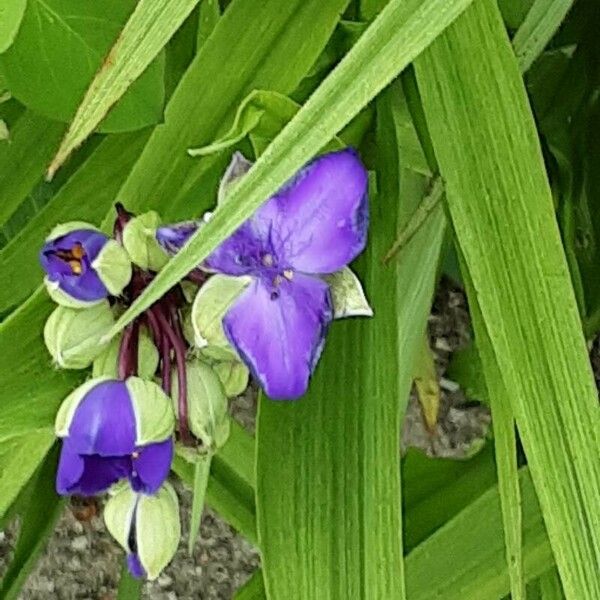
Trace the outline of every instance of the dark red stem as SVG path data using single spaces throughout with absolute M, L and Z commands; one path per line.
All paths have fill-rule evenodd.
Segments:
M 178 403 L 179 425 L 180 437 L 183 444 L 187 446 L 194 445 L 189 431 L 188 418 L 187 393 L 186 352 L 186 348 L 184 340 L 178 336 L 176 332 L 173 328 L 167 316 L 163 311 L 161 306 L 156 305 L 147 312 L 153 312 L 158 321 L 162 332 L 168 339 L 170 344 L 174 351 L 177 366 L 178 382 Z

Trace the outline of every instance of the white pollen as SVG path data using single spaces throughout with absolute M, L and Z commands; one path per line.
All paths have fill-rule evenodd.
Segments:
M 269 267 L 273 266 L 273 256 L 270 254 L 265 254 L 262 259 L 262 262 L 264 266 Z

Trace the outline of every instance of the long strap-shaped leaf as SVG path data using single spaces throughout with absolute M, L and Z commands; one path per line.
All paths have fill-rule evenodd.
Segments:
M 114 104 L 119 100 L 129 87 L 144 71 L 191 12 L 199 0 L 140 0 L 106 59 L 90 85 L 60 146 L 48 169 L 47 175 L 50 179 L 73 150 L 77 147 L 88 137 Z
M 391 0 L 343 60 L 321 85 L 288 125 L 261 156 L 247 175 L 232 189 L 230 200 L 222 210 L 217 210 L 212 219 L 161 272 L 144 293 L 117 322 L 110 335 L 115 334 L 155 301 L 202 260 L 219 242 L 232 233 L 269 197 L 340 130 L 470 4 L 471 0 Z
M 372 319 L 354 319 L 333 324 L 323 358 L 307 395 L 296 405 L 263 400 L 259 410 L 257 470 L 257 514 L 266 588 L 272 598 L 301 598 L 305 600 L 336 600 L 340 598 L 404 598 L 401 544 L 399 437 L 401 416 L 404 412 L 412 381 L 414 360 L 420 348 L 432 297 L 444 222 L 441 210 L 420 233 L 401 261 L 384 267 L 381 260 L 396 234 L 424 194 L 427 179 L 399 168 L 398 138 L 408 117 L 402 111 L 400 87 L 394 84 L 378 102 L 378 192 L 371 201 L 370 244 L 358 267 L 376 317 Z
M 600 505 L 596 499 L 600 485 L 599 438 L 599 412 L 596 392 L 562 246 L 536 132 L 517 65 L 494 2 L 480 0 L 417 61 L 417 73 L 435 149 L 447 187 L 448 203 L 459 243 L 473 281 L 474 288 L 504 382 L 512 397 L 513 407 L 568 599 L 600 598 L 600 582 L 597 569 L 600 562 Z

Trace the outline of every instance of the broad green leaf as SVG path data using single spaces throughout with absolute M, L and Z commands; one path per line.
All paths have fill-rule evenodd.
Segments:
M 259 567 L 250 578 L 236 593 L 233 598 L 233 600 L 265 600 L 267 599 L 262 570 Z
M 5 0 L 0 7 L 0 53 L 5 52 L 13 42 L 16 36 L 26 8 L 27 0 Z
M 0 310 L 4 310 L 23 299 L 40 285 L 43 275 L 38 260 L 39 249 L 53 226 L 61 222 L 80 220 L 98 223 L 112 204 L 120 186 L 138 157 L 148 137 L 147 133 L 135 133 L 111 136 L 103 141 L 78 170 L 63 186 L 50 201 L 33 217 L 16 237 L 0 250 Z
M 55 440 L 53 429 L 47 429 L 28 433 L 20 436 L 11 437 L 0 442 L 0 518 L 6 512 L 21 490 L 33 474 L 44 457 L 48 452 Z
M 15 126 L 11 130 L 11 141 L 0 153 L 0 180 L 2 184 L 0 188 L 0 225 L 4 224 L 14 212 L 34 186 L 43 176 L 44 170 L 64 129 L 63 125 L 38 116 L 30 111 L 26 111 L 18 119 Z
M 32 479 L 19 502 L 16 512 L 20 517 L 20 527 L 17 541 L 8 568 L 4 573 L 0 587 L 0 597 L 4 600 L 15 600 L 20 597 L 20 592 L 28 576 L 51 535 L 62 512 L 65 504 L 64 500 L 56 494 L 54 482 L 58 456 L 58 445 L 50 452 Z
M 522 24 L 535 0 L 498 0 L 498 5 L 503 17 L 505 23 L 508 28 L 515 30 Z
M 0 58 L 0 70 L 12 95 L 29 108 L 49 118 L 64 121 L 71 120 L 86 88 L 105 60 L 111 61 L 108 52 L 136 4 L 135 0 L 105 0 L 98 2 L 75 0 L 29 0 L 15 43 Z M 164 95 L 163 74 L 163 57 L 159 57 L 123 98 L 103 124 L 102 130 L 112 132 L 138 129 L 160 120 Z
M 352 49 L 261 156 L 247 175 L 233 188 L 227 205 L 216 211 L 210 222 L 197 233 L 117 322 L 113 335 L 154 302 L 202 260 L 223 239 L 232 233 L 275 191 L 325 145 L 450 23 L 469 5 L 470 0 L 454 0 L 450 2 L 439 0 L 392 0 L 362 36 Z M 156 162 L 154 145 L 152 141 L 145 154 L 149 158 L 139 162 L 120 194 L 126 199 L 133 194 L 137 197 L 147 188 L 159 199 L 165 182 L 159 180 L 164 171 L 156 164 L 154 170 L 147 168 Z M 157 145 L 173 147 L 176 141 L 166 127 L 156 131 L 164 138 Z M 212 37 L 217 39 L 232 15 L 230 8 L 219 22 Z M 197 62 L 212 49 L 208 42 L 198 56 Z M 189 138 L 174 127 L 178 134 L 178 144 Z M 168 161 L 171 170 L 179 167 L 179 162 Z M 195 141 L 197 146 L 206 143 L 207 137 Z M 251 57 L 256 54 L 254 37 Z M 298 57 L 299 49 L 293 48 L 294 55 Z M 190 117 L 187 113 L 184 117 L 189 124 Z M 261 45 L 268 36 L 260 37 Z M 335 4 L 327 2 L 327 10 Z M 312 4 L 305 3 L 304 12 Z M 203 75 L 211 81 L 210 74 Z M 185 192 L 185 185 L 178 195 Z M 252 17 L 260 22 L 256 14 Z
M 78 107 L 74 118 L 61 144 L 48 169 L 47 175 L 50 179 L 71 153 L 76 148 L 89 136 L 115 104 L 148 67 L 200 0 L 166 0 L 159 2 L 152 0 L 140 0 L 131 15 L 91 83 Z
M 513 45 L 519 66 L 522 71 L 527 71 L 536 58 L 540 55 L 544 48 L 558 29 L 573 4 L 573 0 L 535 0 L 525 19 L 519 28 L 513 40 Z
M 600 598 L 600 581 L 596 575 L 600 557 L 600 505 L 596 499 L 600 484 L 598 400 L 561 242 L 534 124 L 519 71 L 494 2 L 484 0 L 473 6 L 415 62 L 427 120 L 446 186 L 448 203 L 459 245 L 468 268 L 496 361 L 508 391 L 543 512 L 567 598 Z
M 505 560 L 502 522 L 498 489 L 492 487 L 445 525 L 413 550 L 406 558 L 407 595 L 410 600 L 489 600 L 503 597 L 510 592 L 508 573 Z M 523 507 L 523 547 L 525 580 L 531 581 L 553 566 L 553 558 L 534 490 L 527 469 L 520 471 Z
M 259 410 L 256 501 L 265 580 L 268 593 L 275 597 L 330 598 L 402 598 L 404 591 L 402 573 L 399 462 L 399 428 L 412 382 L 412 368 L 421 344 L 432 299 L 443 226 L 442 211 L 416 237 L 401 259 L 386 267 L 380 262 L 399 229 L 410 216 L 423 195 L 426 183 L 423 177 L 400 167 L 403 161 L 398 149 L 408 116 L 399 85 L 393 85 L 377 103 L 378 194 L 371 198 L 369 247 L 355 268 L 373 307 L 374 319 L 345 319 L 332 324 L 322 359 L 305 397 L 297 403 L 277 403 L 262 398 Z

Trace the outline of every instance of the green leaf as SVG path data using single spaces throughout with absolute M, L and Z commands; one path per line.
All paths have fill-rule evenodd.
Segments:
M 492 487 L 450 521 L 411 552 L 406 559 L 406 572 L 407 594 L 410 600 L 431 600 L 435 598 L 446 600 L 488 600 L 505 596 L 510 590 L 506 564 L 499 494 L 497 487 Z M 539 576 L 553 565 L 553 558 L 534 490 L 527 470 L 523 469 L 520 473 L 523 507 L 523 547 L 525 579 L 529 581 Z
M 97 223 L 103 218 L 148 138 L 148 133 L 137 132 L 112 136 L 104 140 L 79 169 L 55 195 L 0 252 L 0 310 L 5 310 L 30 294 L 40 285 L 43 274 L 38 261 L 39 250 L 45 238 L 55 224 L 79 219 Z M 14 173 L 21 173 L 22 169 L 14 167 Z
M 540 577 L 539 581 L 540 585 L 540 590 L 541 600 L 563 600 L 564 596 L 560 579 L 556 569 L 551 569 Z
M 160 3 L 153 0 L 140 0 L 96 74 L 77 109 L 75 116 L 61 144 L 48 169 L 47 175 L 50 179 L 71 153 L 76 148 L 92 133 L 111 108 L 143 73 L 191 12 L 199 0 L 166 0 Z
M 10 506 L 48 452 L 55 440 L 54 431 L 49 429 L 28 433 L 24 435 L 11 437 L 0 442 L 0 519 Z
M 117 600 L 139 600 L 141 597 L 143 581 L 144 580 L 135 578 L 130 574 L 125 561 L 124 560 L 121 572 L 117 594 Z
M 2 184 L 0 188 L 0 225 L 4 224 L 14 212 L 40 179 L 64 128 L 62 124 L 56 123 L 36 115 L 30 111 L 27 111 L 18 118 L 15 126 L 11 130 L 11 142 L 0 153 L 0 180 Z
M 188 552 L 192 556 L 194 548 L 200 529 L 202 513 L 204 507 L 205 499 L 209 476 L 212 454 L 207 454 L 199 458 L 194 464 L 193 499 L 191 513 L 188 546 Z
M 496 472 L 492 444 L 486 444 L 483 449 L 474 456 L 466 460 L 459 460 L 426 457 L 420 450 L 409 449 L 402 462 L 402 492 L 405 553 L 413 549 L 490 488 L 496 481 Z
M 264 585 L 263 573 L 261 569 L 257 569 L 250 578 L 236 593 L 233 598 L 233 600 L 266 600 L 266 591 Z
M 255 484 L 254 469 L 255 446 L 253 438 L 236 423 L 232 421 L 230 436 L 225 444 L 213 458 L 210 471 L 210 476 L 206 492 L 206 503 L 213 508 L 232 526 L 252 542 L 256 544 L 256 522 L 254 500 L 254 488 Z M 176 455 L 172 467 L 176 474 L 185 482 L 188 487 L 193 488 L 194 478 L 194 466 L 180 456 Z
M 39 289 L 35 294 L 0 325 L 0 356 L 4 357 L 0 365 L 0 381 L 2 381 L 2 411 L 0 411 L 0 442 L 13 437 L 24 435 L 35 430 L 51 428 L 59 405 L 64 398 L 82 379 L 84 375 L 80 372 L 71 372 L 55 370 L 51 364 L 51 359 L 43 343 L 41 335 L 45 320 L 55 306 L 47 297 L 45 291 Z
M 551 539 L 567 598 L 600 598 L 597 566 L 600 562 L 600 505 L 597 500 L 600 478 L 597 393 L 592 376 L 574 296 L 556 222 L 550 190 L 545 175 L 537 136 L 520 73 L 494 2 L 479 1 L 416 62 L 419 85 L 434 146 L 446 184 L 448 203 L 459 245 L 464 256 L 498 366 L 511 401 Z
M 199 15 L 197 35 L 197 48 L 199 49 L 206 41 L 214 29 L 221 15 L 219 0 L 203 0 L 200 6 Z
M 58 457 L 58 446 L 55 446 L 32 479 L 19 502 L 16 511 L 20 516 L 20 528 L 18 538 L 12 558 L 7 569 L 4 573 L 0 587 L 0 597 L 4 600 L 15 600 L 20 597 L 20 592 L 28 576 L 54 530 L 65 504 L 64 499 L 57 495 L 54 488 L 54 483 Z
M 470 312 L 476 332 L 478 347 L 485 374 L 485 386 L 489 394 L 494 436 L 494 441 L 506 552 L 506 558 L 509 574 L 512 600 L 524 600 L 526 596 L 525 583 L 523 572 L 521 495 L 519 486 L 517 456 L 517 445 L 514 416 L 511 405 L 511 394 L 506 387 L 497 363 L 489 336 L 468 271 L 461 256 L 461 269 L 470 301 Z
M 478 350 L 476 344 L 470 344 L 469 346 L 454 353 L 450 361 L 446 374 L 449 379 L 458 383 L 465 393 L 468 398 L 487 404 L 489 404 L 489 396 L 485 381 L 485 377 Z
M 0 7 L 0 54 L 6 51 L 14 41 L 20 26 L 27 4 L 27 0 L 5 0 Z
M 541 53 L 544 48 L 558 29 L 573 4 L 573 0 L 535 0 L 525 19 L 519 28 L 513 40 L 513 44 L 519 67 L 523 72 L 527 71 L 534 61 Z
M 413 372 L 415 386 L 425 425 L 430 432 L 435 431 L 439 412 L 440 400 L 440 391 L 433 353 L 430 347 L 428 338 L 425 334 L 421 343 L 420 353 L 419 351 Z
M 374 310 L 375 318 L 338 320 L 331 328 L 325 350 L 306 396 L 298 403 L 275 403 L 263 398 L 259 410 L 257 472 L 257 509 L 266 588 L 273 597 L 332 598 L 353 597 L 396 598 L 404 595 L 402 571 L 399 463 L 399 428 L 412 382 L 412 368 L 421 345 L 433 292 L 443 226 L 441 210 L 416 237 L 401 260 L 384 267 L 380 261 L 400 228 L 407 221 L 421 199 L 427 181 L 420 175 L 399 168 L 402 158 L 398 150 L 408 116 L 399 85 L 392 86 L 377 103 L 378 194 L 371 198 L 369 247 L 356 266 Z
M 100 67 L 135 5 L 135 0 L 105 0 L 101 2 L 82 2 L 78 0 L 29 0 L 19 32 L 13 45 L 0 58 L 0 69 L 13 96 L 28 107 L 49 118 L 65 122 L 71 120 L 86 88 Z M 163 77 L 163 57 L 161 56 L 131 88 L 104 123 L 102 129 L 111 132 L 138 129 L 158 121 L 161 116 L 164 92 Z
M 116 335 L 123 327 L 159 298 L 203 259 L 223 239 L 232 233 L 274 192 L 325 145 L 450 23 L 468 6 L 471 0 L 456 0 L 449 2 L 438 0 L 392 0 L 362 36 L 340 64 L 328 77 L 257 161 L 252 169 L 232 190 L 228 203 L 215 213 L 210 222 L 192 237 L 188 244 L 161 272 L 145 291 L 118 321 L 112 333 Z M 154 184 L 149 190 L 156 198 L 161 196 L 161 187 L 166 184 L 157 180 L 162 171 L 157 165 L 154 177 L 151 169 L 145 169 L 143 187 Z M 139 168 L 134 171 L 121 193 L 125 199 L 131 194 L 139 195 L 142 187 L 140 176 L 141 163 L 137 163 Z M 227 11 L 215 30 L 214 39 L 228 21 L 231 11 Z M 163 144 L 172 145 L 166 138 L 167 127 L 160 130 L 163 137 Z M 197 60 L 211 48 L 207 42 Z M 311 4 L 305 2 L 303 16 Z M 251 56 L 256 54 L 254 38 Z M 190 123 L 190 115 L 185 114 L 186 123 Z M 327 2 L 327 8 L 333 7 L 334 2 Z M 299 55 L 299 48 L 289 50 Z M 144 161 L 144 167 L 148 167 L 149 161 Z M 276 12 L 282 13 L 280 4 Z M 195 143 L 205 143 L 206 138 Z M 262 44 L 267 35 L 260 38 Z M 324 14 L 321 6 L 320 17 Z

